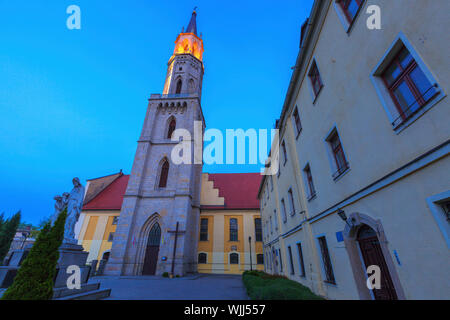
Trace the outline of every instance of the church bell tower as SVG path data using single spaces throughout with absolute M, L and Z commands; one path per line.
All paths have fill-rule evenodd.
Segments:
M 191 141 L 182 141 L 191 144 L 191 150 L 195 150 L 194 141 L 194 122 L 200 123 L 204 130 L 204 120 L 201 107 L 202 80 L 204 71 L 203 62 L 203 40 L 197 35 L 196 12 L 194 11 L 187 28 L 180 33 L 176 39 L 174 52 L 168 63 L 168 69 L 162 94 L 151 94 L 131 173 L 124 198 L 116 231 L 114 235 L 110 258 L 105 269 L 106 275 L 160 275 L 166 272 L 181 275 L 197 271 L 197 247 L 199 235 L 200 197 L 202 164 L 195 164 L 192 154 L 192 164 L 175 164 L 171 158 L 172 149 L 180 142 L 170 140 L 175 129 L 184 129 L 190 132 Z

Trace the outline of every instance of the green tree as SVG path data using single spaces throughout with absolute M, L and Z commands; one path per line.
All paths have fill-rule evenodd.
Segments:
M 64 228 L 67 215 L 67 208 L 59 214 L 53 228 L 49 222 L 44 226 L 25 260 L 23 262 L 12 284 L 3 295 L 2 300 L 50 300 L 53 296 L 54 279 L 56 275 L 56 268 L 59 257 L 59 248 L 62 242 L 64 234 Z
M 19 211 L 13 216 L 9 219 L 2 223 L 0 230 L 0 262 L 2 262 L 9 250 L 21 220 L 21 212 Z
M 2 225 L 3 225 L 5 221 L 4 218 L 4 212 L 0 214 L 0 233 L 1 231 Z

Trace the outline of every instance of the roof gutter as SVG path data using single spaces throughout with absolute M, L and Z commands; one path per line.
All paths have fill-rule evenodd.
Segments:
M 287 111 L 292 100 L 295 89 L 296 84 L 298 81 L 302 69 L 301 68 L 305 60 L 307 47 L 311 44 L 311 38 L 313 31 L 313 27 L 317 20 L 319 12 L 323 5 L 324 0 L 315 0 L 313 4 L 308 22 L 307 27 L 306 33 L 300 47 L 293 73 L 290 81 L 284 104 L 282 110 L 278 127 L 280 127 L 284 120 Z M 265 182 L 267 175 L 264 175 L 259 187 L 258 194 L 258 198 L 260 198 L 263 186 Z

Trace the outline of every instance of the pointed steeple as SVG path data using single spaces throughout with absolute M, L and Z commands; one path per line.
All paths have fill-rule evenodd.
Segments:
M 174 52 L 172 57 L 178 55 L 186 54 L 190 54 L 199 60 L 202 61 L 203 54 L 204 50 L 203 45 L 203 40 L 197 34 L 197 29 L 196 18 L 197 16 L 196 7 L 193 12 L 189 23 L 186 30 L 182 29 L 175 42 L 175 47 Z
M 195 9 L 194 8 L 191 19 L 185 32 L 188 33 L 192 33 L 196 35 L 197 35 L 197 29 L 196 18 L 197 14 Z

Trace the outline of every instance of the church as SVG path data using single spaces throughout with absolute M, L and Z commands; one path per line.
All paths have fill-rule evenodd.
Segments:
M 190 132 L 194 137 L 194 122 L 205 124 L 201 104 L 202 82 L 204 70 L 203 61 L 203 42 L 197 33 L 196 14 L 194 10 L 187 28 L 180 33 L 176 39 L 174 52 L 168 63 L 168 67 L 163 94 L 151 94 L 144 123 L 130 175 L 119 173 L 95 179 L 88 180 L 82 213 L 79 223 L 78 241 L 89 254 L 88 261 L 102 260 L 106 263 L 104 275 L 161 275 L 166 273 L 178 276 L 198 272 L 203 273 L 238 274 L 246 270 L 264 270 L 261 218 L 257 195 L 262 176 L 258 173 L 212 174 L 202 173 L 202 164 L 174 164 L 171 160 L 171 151 L 178 142 L 170 140 L 175 130 L 181 128 Z M 182 141 L 191 145 L 194 151 L 194 141 Z

